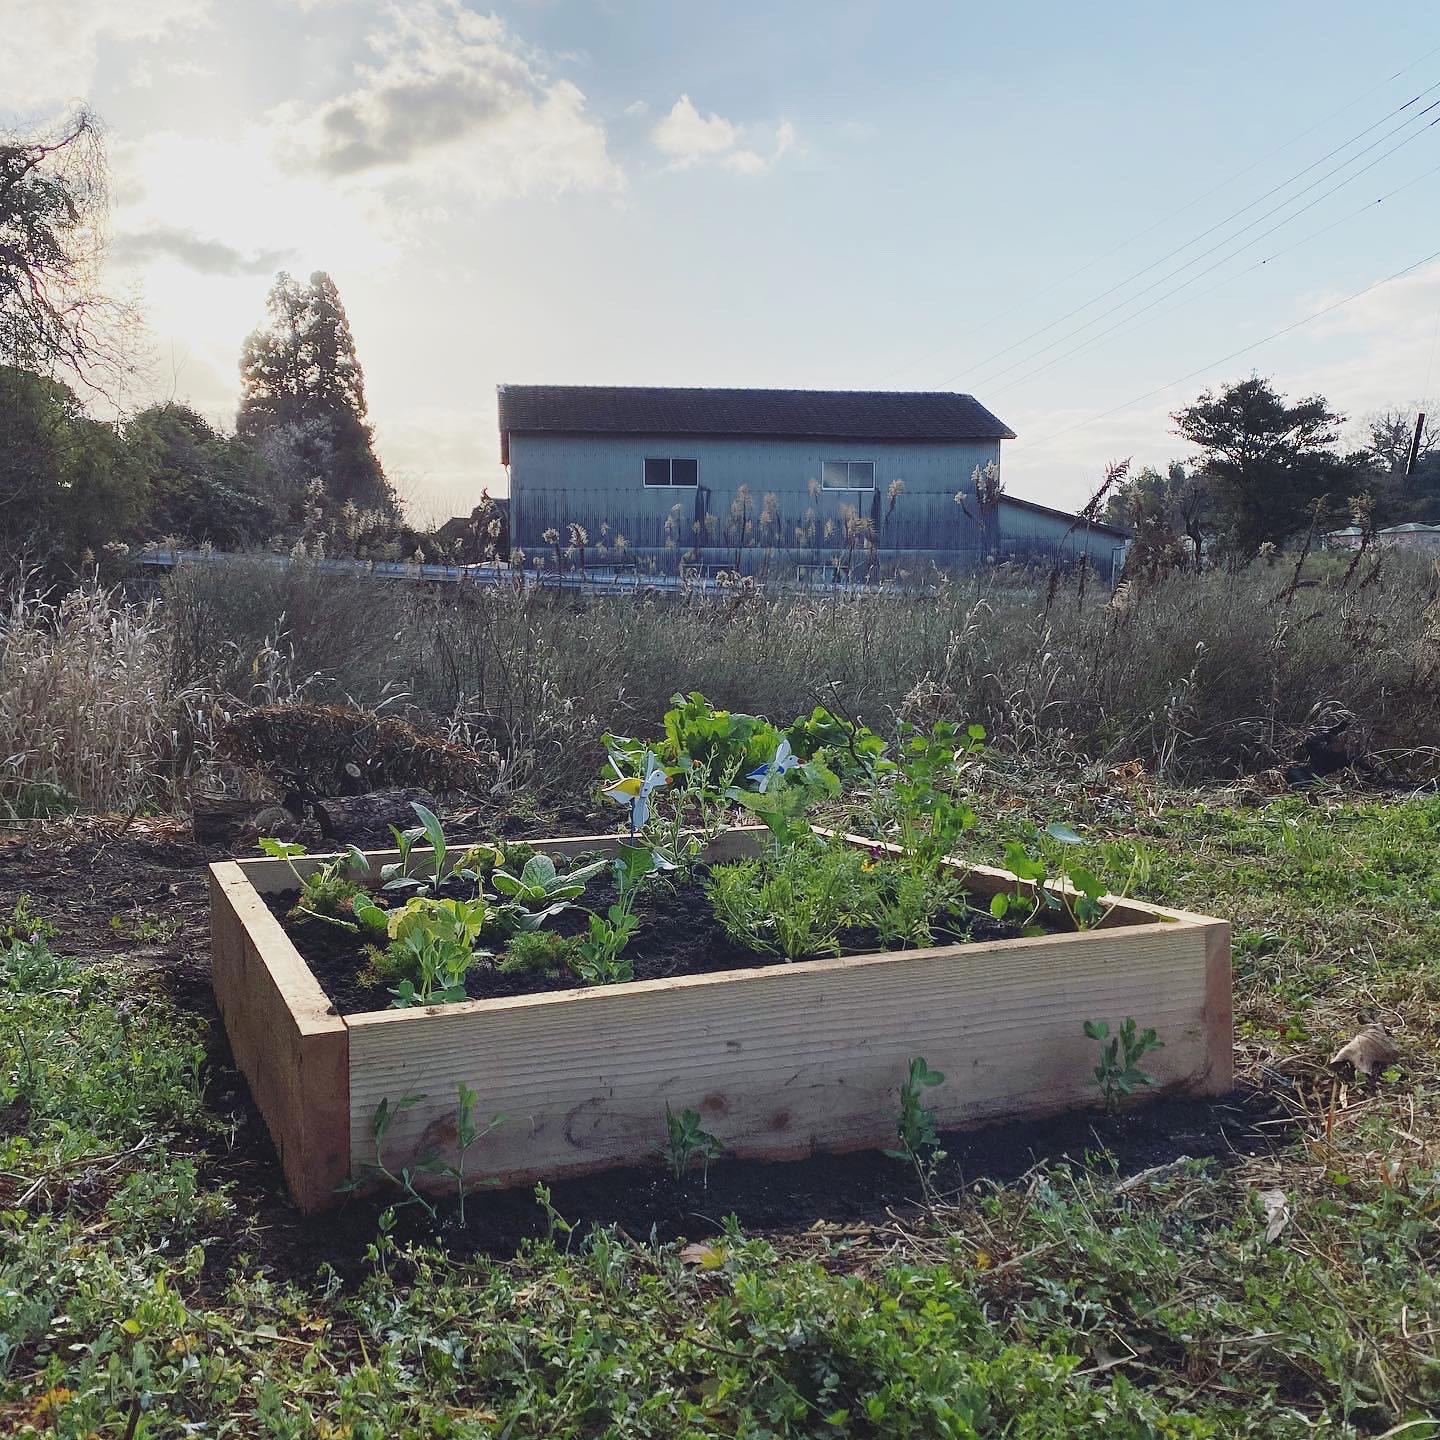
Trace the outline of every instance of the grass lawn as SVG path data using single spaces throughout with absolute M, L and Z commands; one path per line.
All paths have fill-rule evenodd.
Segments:
M 425 1243 L 418 1212 L 362 1212 L 365 1233 L 319 1262 L 297 1261 L 273 1165 L 260 1184 L 232 1158 L 250 1122 L 219 1099 L 235 1084 L 215 1051 L 212 1021 L 151 966 L 70 956 L 63 934 L 31 943 L 23 920 L 0 960 L 0 1432 L 69 1436 L 660 1436 L 1049 1437 L 1440 1436 L 1440 1250 L 1440 797 L 1372 804 L 1293 800 L 1234 810 L 1192 798 L 1165 805 L 1117 785 L 1093 796 L 1055 793 L 1052 813 L 1083 831 L 1088 861 L 1141 896 L 1234 920 L 1239 1074 L 1260 1143 L 1244 1152 L 1129 1171 L 1105 1154 L 1031 1168 L 1009 1183 L 979 1181 L 873 1223 L 744 1234 L 730 1225 L 689 1246 L 548 1214 L 549 1237 L 502 1261 Z M 1331 1052 L 1371 1020 L 1396 1037 L 1401 1058 L 1372 1081 L 1329 1069 Z M 1004 810 L 975 844 L 992 858 Z

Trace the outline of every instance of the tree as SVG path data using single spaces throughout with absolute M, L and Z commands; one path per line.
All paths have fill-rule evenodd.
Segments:
M 1179 434 L 1202 450 L 1198 470 L 1212 485 L 1223 542 L 1238 558 L 1251 558 L 1265 541 L 1279 545 L 1308 524 L 1316 503 L 1328 497 L 1334 511 L 1342 511 L 1358 477 L 1353 462 L 1341 458 L 1334 449 L 1344 417 L 1332 411 L 1322 396 L 1310 396 L 1291 405 L 1263 377 L 1253 376 L 1213 393 L 1209 391 L 1173 416 Z
M 16 367 L 0 367 L 0 543 L 8 556 L 51 567 L 77 567 L 87 549 L 97 553 L 106 544 L 134 539 L 148 507 L 149 489 L 144 460 L 129 448 L 115 425 L 88 418 L 77 395 L 62 382 Z
M 125 441 L 148 477 L 149 505 L 141 529 L 147 538 L 179 537 L 195 543 L 208 542 L 221 549 L 239 549 L 268 538 L 277 527 L 276 512 L 249 489 L 252 456 L 247 442 L 220 434 L 190 407 L 171 402 L 150 407 L 131 418 L 124 429 Z
M 123 353 L 124 327 L 135 319 L 129 309 L 105 297 L 98 285 L 98 271 L 103 258 L 108 202 L 108 178 L 100 123 L 90 110 L 79 108 L 61 125 L 39 134 L 0 133 L 0 362 L 44 373 L 66 371 L 86 385 L 99 390 L 129 368 Z
M 241 361 L 242 398 L 236 427 L 242 435 L 259 439 L 278 431 L 287 432 L 286 455 L 311 478 L 320 480 L 327 499 L 393 514 L 398 506 L 374 451 L 361 370 L 349 322 L 332 278 L 317 270 L 304 285 L 285 272 L 279 274 L 267 301 L 268 322 L 245 340 Z
M 1104 513 L 1106 521 L 1131 529 L 1135 536 L 1134 549 L 1148 551 L 1141 568 L 1163 570 L 1180 564 L 1199 571 L 1203 567 L 1214 520 L 1214 509 L 1211 484 L 1201 472 L 1188 468 L 1183 461 L 1172 460 L 1163 473 L 1149 466 L 1130 477 L 1109 496 Z
M 1371 415 L 1367 421 L 1367 439 L 1359 458 L 1370 474 L 1370 486 L 1376 498 L 1375 521 L 1381 526 L 1412 521 L 1424 523 L 1440 523 L 1440 423 L 1428 412 L 1420 436 L 1414 473 L 1406 474 L 1418 416 L 1416 407 L 1391 409 Z

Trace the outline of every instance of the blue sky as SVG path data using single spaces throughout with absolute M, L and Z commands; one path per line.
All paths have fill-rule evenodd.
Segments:
M 110 126 L 116 202 L 111 281 L 138 290 L 151 321 L 155 373 L 131 401 L 175 394 L 222 421 L 233 416 L 238 351 L 277 268 L 334 273 L 357 335 L 382 457 L 421 517 L 441 517 L 502 486 L 493 392 L 499 381 L 955 389 L 973 392 L 1021 434 L 1003 460 L 1008 488 L 1036 499 L 1073 504 L 1111 458 L 1158 464 L 1182 452 L 1167 415 L 1208 385 L 1260 370 L 1292 394 L 1320 390 L 1355 419 L 1435 390 L 1440 260 L 1251 350 L 1251 345 L 1440 249 L 1440 130 L 1417 112 L 1440 97 L 1440 10 L 1431 3 L 1100 4 L 656 3 L 626 0 L 529 0 L 488 9 L 448 0 L 126 0 L 0 0 L 7 52 L 0 56 L 0 89 L 19 120 L 43 120 L 82 96 Z

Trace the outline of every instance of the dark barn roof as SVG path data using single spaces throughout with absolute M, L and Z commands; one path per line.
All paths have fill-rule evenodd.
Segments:
M 907 441 L 1012 440 L 1015 434 L 972 396 L 948 392 L 847 391 L 639 387 L 501 385 L 498 389 L 502 463 L 508 463 L 510 433 L 613 433 L 718 436 L 836 438 Z

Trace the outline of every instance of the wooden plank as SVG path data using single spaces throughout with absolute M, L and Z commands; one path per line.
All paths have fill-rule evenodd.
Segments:
M 291 1194 L 301 1211 L 316 1211 L 334 1203 L 335 1189 L 349 1173 L 350 1134 L 348 1028 L 238 865 L 228 861 L 210 866 L 213 984 L 236 1064 L 245 1076 L 278 1151 Z
M 476 1089 L 482 1118 L 503 1111 L 509 1120 L 470 1153 L 467 1170 L 509 1184 L 647 1160 L 663 1143 L 665 1107 L 694 1109 L 733 1154 L 775 1160 L 891 1142 L 899 1092 L 910 1058 L 922 1054 L 948 1081 L 925 1096 L 947 1127 L 1093 1104 L 1095 1047 L 1081 1032 L 1084 1019 L 1136 1020 L 1156 1027 L 1166 1046 L 1145 1061 L 1158 1088 L 1218 1085 L 1221 1072 L 1209 1052 L 1219 1037 L 1219 938 L 1210 927 L 1181 921 L 967 946 L 837 959 L 349 1018 L 354 1164 L 372 1159 L 368 1119 L 382 1100 L 423 1093 L 425 1100 L 395 1118 L 386 1153 L 403 1159 L 433 1146 L 445 1155 L 453 1149 L 457 1081 Z

